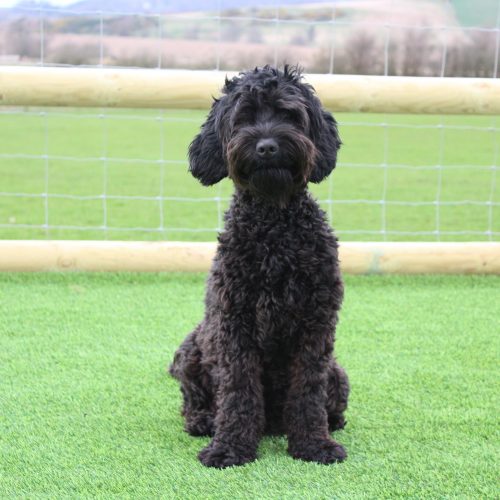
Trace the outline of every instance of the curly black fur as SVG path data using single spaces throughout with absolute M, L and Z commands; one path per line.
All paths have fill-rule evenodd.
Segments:
M 236 187 L 207 284 L 205 317 L 177 350 L 169 372 L 181 382 L 186 432 L 194 436 L 213 435 L 212 441 L 198 456 L 204 465 L 221 468 L 255 460 L 258 443 L 263 433 L 288 435 L 288 452 L 295 458 L 327 464 L 345 459 L 345 449 L 330 438 L 329 432 L 343 427 L 349 389 L 346 373 L 332 357 L 335 327 L 343 296 L 343 286 L 338 263 L 337 241 L 328 224 L 324 213 L 307 192 L 307 182 L 319 182 L 333 170 L 340 142 L 334 118 L 323 109 L 312 88 L 302 82 L 299 70 L 285 66 L 284 71 L 267 66 L 243 73 L 225 83 L 222 98 L 215 100 L 206 122 L 189 148 L 190 170 L 204 185 L 210 185 L 229 175 Z

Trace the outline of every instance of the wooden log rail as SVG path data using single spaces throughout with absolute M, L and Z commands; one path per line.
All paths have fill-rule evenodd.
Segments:
M 0 67 L 0 105 L 21 106 L 68 106 L 81 107 L 206 109 L 220 92 L 226 73 L 212 71 L 130 69 L 29 67 L 15 66 L 11 67 Z M 473 114 L 500 115 L 500 79 L 365 76 L 351 75 L 327 75 L 307 74 L 305 80 L 314 86 L 324 105 L 333 111 L 434 114 Z

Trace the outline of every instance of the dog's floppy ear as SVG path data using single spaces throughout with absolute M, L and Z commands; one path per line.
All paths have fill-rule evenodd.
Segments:
M 189 147 L 189 169 L 193 176 L 197 178 L 203 185 L 208 186 L 218 182 L 227 176 L 227 170 L 223 155 L 223 149 L 219 131 L 221 107 L 220 100 L 214 100 L 211 110 L 206 121 L 202 126 L 200 133 L 193 140 Z
M 337 129 L 337 124 L 332 114 L 322 108 L 316 113 L 312 114 L 317 118 L 312 124 L 313 129 L 312 132 L 313 138 L 317 151 L 317 155 L 316 162 L 310 177 L 310 181 L 317 183 L 321 182 L 326 177 L 327 177 L 336 166 L 337 152 L 341 145 L 341 141 Z

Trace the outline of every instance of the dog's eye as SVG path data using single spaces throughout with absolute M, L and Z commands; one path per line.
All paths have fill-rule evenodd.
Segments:
M 231 116 L 230 124 L 232 128 L 253 124 L 255 123 L 255 111 L 251 109 L 235 109 Z
M 239 99 L 236 103 L 233 111 L 231 117 L 231 123 L 234 127 L 234 125 L 239 125 L 239 126 L 247 124 L 255 123 L 256 117 L 256 112 L 257 106 L 253 103 L 246 99 Z
M 288 119 L 290 120 L 297 121 L 301 118 L 300 117 L 299 113 L 295 110 L 293 110 L 287 109 L 283 111 L 284 116 Z
M 297 109 L 284 109 L 281 113 L 287 120 L 292 122 L 307 130 L 309 122 L 307 114 Z

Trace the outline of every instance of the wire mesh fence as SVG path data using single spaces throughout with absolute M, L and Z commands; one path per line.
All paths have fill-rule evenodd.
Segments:
M 50 7 L 43 3 L 0 9 L 0 63 L 7 64 L 114 67 L 185 68 L 221 70 L 221 86 L 225 70 L 240 70 L 260 64 L 299 63 L 311 72 L 397 75 L 497 77 L 500 39 L 500 2 L 496 2 L 491 14 L 480 20 L 458 20 L 450 2 L 374 2 L 367 11 L 343 2 L 299 6 L 273 2 L 259 7 L 232 7 L 229 1 L 204 2 L 204 11 L 166 12 L 149 4 L 149 9 L 119 11 L 127 2 L 117 2 L 108 11 L 71 7 Z M 213 240 L 223 226 L 223 215 L 233 189 L 227 180 L 212 188 L 201 188 L 187 173 L 186 149 L 203 120 L 207 110 L 129 110 L 54 108 L 41 109 L 0 107 L 0 238 Z M 500 130 L 497 117 L 369 114 L 336 114 L 343 143 L 337 169 L 328 180 L 312 189 L 342 238 L 357 240 L 499 240 L 500 234 L 500 191 L 498 177 Z

